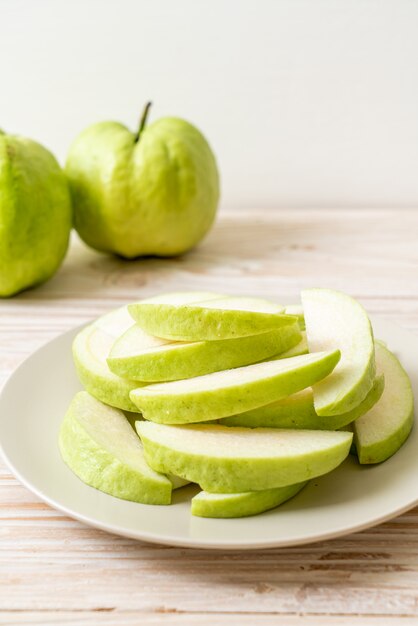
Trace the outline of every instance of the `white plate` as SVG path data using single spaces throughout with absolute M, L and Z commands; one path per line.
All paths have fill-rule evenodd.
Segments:
M 204 519 L 190 516 L 190 498 L 197 488 L 189 486 L 174 492 L 173 505 L 168 507 L 135 504 L 109 496 L 83 484 L 62 461 L 56 444 L 60 423 L 74 393 L 80 389 L 71 358 L 71 343 L 78 329 L 74 329 L 48 343 L 28 358 L 9 379 L 0 398 L 0 441 L 4 457 L 10 468 L 22 483 L 48 504 L 85 523 L 117 534 L 152 542 L 188 547 L 241 549 L 289 546 L 332 538 L 372 526 L 397 515 L 418 503 L 418 428 L 414 429 L 409 439 L 399 453 L 380 466 L 360 467 L 352 456 L 334 472 L 310 483 L 299 495 L 281 507 L 258 516 L 233 520 Z M 412 380 L 415 396 L 418 397 L 418 337 L 382 320 L 374 320 L 375 336 L 385 340 L 401 359 Z

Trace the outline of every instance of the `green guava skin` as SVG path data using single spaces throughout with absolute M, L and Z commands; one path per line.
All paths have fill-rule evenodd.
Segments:
M 202 491 L 191 499 L 191 512 L 194 516 L 210 518 L 237 518 L 257 515 L 266 511 L 277 507 L 292 498 L 304 488 L 307 482 L 296 483 L 296 484 L 269 490 L 229 494 L 212 494 Z
M 10 297 L 23 290 L 46 281 L 55 273 L 63 260 L 67 250 L 72 222 L 72 212 L 70 195 L 65 175 L 53 155 L 41 145 L 26 138 L 5 134 L 0 131 L 0 297 Z
M 100 251 L 111 252 L 126 258 L 155 255 L 164 257 L 178 255 L 190 249 L 202 239 L 213 223 L 219 199 L 219 177 L 215 158 L 205 138 L 194 126 L 179 118 L 162 118 L 142 130 L 138 138 L 122 124 L 114 122 L 102 122 L 87 128 L 76 139 L 70 149 L 66 165 L 75 214 L 75 227 L 82 239 L 90 246 Z

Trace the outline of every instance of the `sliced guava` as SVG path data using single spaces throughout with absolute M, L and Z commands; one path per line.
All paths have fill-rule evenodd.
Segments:
M 335 431 L 307 431 L 301 430 L 232 428 L 219 425 L 203 425 L 171 426 L 138 420 L 136 427 L 142 441 L 147 461 L 156 471 L 175 474 L 200 485 L 203 490 L 213 493 L 236 493 L 269 489 L 295 484 L 329 472 L 339 465 L 348 456 L 353 436 L 351 432 Z
M 130 398 L 146 419 L 161 423 L 172 424 L 193 423 L 213 420 L 232 415 L 264 405 L 309 386 L 328 375 L 339 361 L 339 350 L 332 352 L 314 353 L 282 360 L 268 361 L 234 369 L 218 372 L 184 380 L 147 385 L 134 390 L 130 393 Z
M 332 430 L 343 428 L 370 410 L 378 401 L 384 391 L 384 375 L 376 376 L 372 388 L 363 401 L 352 410 L 340 415 L 330 416 L 318 416 L 314 408 L 312 388 L 308 388 L 265 406 L 234 416 L 223 418 L 220 423 L 230 426 L 284 428 Z
M 180 341 L 200 341 L 228 339 L 259 334 L 273 330 L 294 322 L 294 316 L 283 315 L 284 307 L 273 302 L 259 298 L 237 297 L 220 297 L 209 300 L 179 304 L 174 304 L 167 299 L 143 301 L 129 305 L 129 312 L 142 329 L 149 334 L 168 339 Z
M 276 507 L 293 497 L 308 483 L 302 482 L 294 485 L 261 491 L 227 494 L 218 494 L 202 491 L 192 498 L 191 505 L 191 512 L 194 516 L 213 518 L 235 518 L 256 515 Z
M 414 401 L 412 387 L 408 376 L 397 357 L 380 342 L 376 342 L 376 358 L 377 372 L 385 376 L 385 388 L 379 401 L 366 413 L 353 423 L 354 443 L 360 464 L 372 464 L 384 461 L 397 452 L 409 436 L 413 425 L 414 415 Z
M 268 358 L 290 348 L 299 342 L 301 335 L 298 324 L 294 323 L 279 329 L 257 335 L 232 339 L 198 342 L 175 342 L 158 338 L 147 334 L 135 323 L 114 343 L 107 361 L 109 367 L 116 375 L 144 382 L 168 381 L 189 378 L 254 363 Z
M 169 504 L 171 499 L 172 484 L 168 478 L 150 468 L 145 459 L 141 443 L 122 411 L 102 403 L 83 390 L 74 397 L 61 425 L 59 436 L 59 447 L 64 461 L 83 482 L 104 492 L 123 499 L 150 504 Z
M 375 359 L 372 327 L 366 312 L 358 302 L 346 294 L 330 289 L 310 289 L 302 292 L 302 300 L 305 316 L 308 345 L 311 352 L 338 348 L 341 352 L 341 361 L 330 376 L 313 387 L 315 410 L 318 415 L 337 415 L 352 410 L 364 399 L 371 389 L 375 376 Z

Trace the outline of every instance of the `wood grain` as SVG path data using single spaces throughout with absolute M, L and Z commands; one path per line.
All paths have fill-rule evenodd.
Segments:
M 107 625 L 160 624 L 174 625 L 255 624 L 296 626 L 361 625 L 418 624 L 418 508 L 373 529 L 341 539 L 303 547 L 251 552 L 214 552 L 155 546 L 113 536 L 80 524 L 45 505 L 23 487 L 0 464 L 0 624 L 103 624 Z M 297 301 L 301 287 L 326 286 L 346 290 L 361 300 L 370 313 L 382 315 L 409 329 L 418 330 L 418 211 L 300 211 L 262 212 L 225 213 L 203 245 L 182 258 L 168 260 L 148 259 L 130 262 L 92 252 L 74 238 L 67 260 L 58 274 L 46 285 L 0 303 L 0 384 L 30 352 L 61 332 L 94 317 L 115 306 L 156 293 L 176 289 L 211 289 L 228 293 L 264 295 L 286 303 Z

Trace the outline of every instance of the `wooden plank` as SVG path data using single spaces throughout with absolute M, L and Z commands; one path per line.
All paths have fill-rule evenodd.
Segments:
M 132 612 L 104 611 L 99 609 L 91 612 L 84 611 L 54 612 L 27 612 L 23 615 L 19 612 L 8 612 L 3 615 L 5 625 L 19 624 L 64 626 L 68 625 L 87 626 L 99 624 L 105 626 L 137 626 L 141 624 L 172 626 L 254 626 L 255 624 L 265 626 L 316 626 L 372 626 L 416 626 L 417 622 L 415 618 L 402 617 L 396 617 L 396 621 L 391 617 L 351 616 L 331 616 L 327 615 L 315 616 L 302 615 L 298 616 L 253 613 L 234 615 L 230 613 L 219 613 L 215 614 L 199 613 L 192 614 L 178 613 L 168 613 L 163 610 L 153 613 L 136 611 Z

